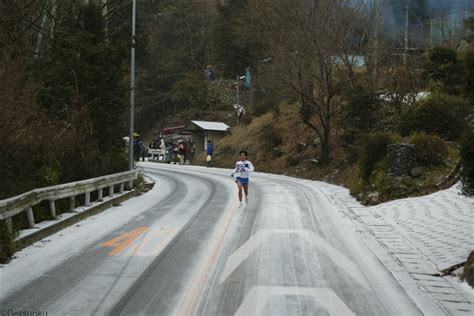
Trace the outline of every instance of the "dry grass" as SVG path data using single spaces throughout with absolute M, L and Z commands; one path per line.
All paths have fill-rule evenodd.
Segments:
M 219 167 L 232 168 L 238 157 L 239 150 L 247 150 L 249 154 L 248 158 L 253 162 L 257 171 L 294 175 L 294 167 L 289 167 L 288 162 L 289 158 L 297 155 L 296 151 L 297 143 L 309 143 L 314 135 L 308 127 L 302 123 L 296 106 L 283 103 L 278 110 L 253 119 L 249 125 L 244 125 L 233 129 L 232 134 L 224 138 L 216 144 L 214 157 L 214 165 Z M 304 156 L 312 155 L 305 151 Z
M 331 163 L 325 166 L 318 165 L 312 161 L 320 156 L 319 146 L 312 144 L 317 135 L 311 129 L 301 121 L 298 107 L 293 104 L 282 103 L 277 110 L 252 119 L 250 124 L 241 126 L 232 130 L 232 134 L 224 138 L 215 145 L 215 151 L 213 157 L 213 166 L 224 168 L 233 168 L 236 160 L 238 160 L 240 150 L 248 150 L 248 158 L 253 162 L 257 171 L 288 175 L 308 179 L 321 180 L 345 186 L 350 179 L 354 177 L 357 171 L 355 167 L 347 165 L 344 159 L 345 154 L 343 150 L 334 147 Z M 205 153 L 197 156 L 195 162 L 205 165 Z M 298 149 L 298 143 L 306 144 L 306 146 Z
M 349 188 L 352 190 L 361 187 L 358 165 L 350 150 L 342 148 L 337 142 L 337 136 L 333 135 L 332 149 L 330 162 L 325 166 L 313 161 L 320 156 L 320 147 L 313 144 L 316 134 L 301 121 L 297 105 L 282 103 L 277 110 L 251 119 L 247 116 L 248 125 L 243 124 L 238 128 L 234 127 L 231 134 L 215 144 L 212 166 L 226 168 L 233 168 L 236 160 L 238 160 L 240 150 L 248 150 L 248 158 L 254 163 L 256 171 L 287 175 L 306 179 L 319 180 Z M 458 160 L 451 152 L 450 158 L 446 165 L 428 171 L 422 177 L 410 180 L 415 184 L 419 191 L 416 195 L 429 193 L 438 190 L 433 184 L 437 183 L 451 171 Z M 196 156 L 195 163 L 205 165 L 205 153 Z M 385 196 L 382 192 L 379 202 L 406 196 Z M 376 187 L 370 187 L 366 190 L 376 190 Z M 307 146 L 298 146 L 298 143 L 303 143 Z

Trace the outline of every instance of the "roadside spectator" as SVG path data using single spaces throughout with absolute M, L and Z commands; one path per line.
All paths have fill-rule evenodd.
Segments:
M 215 71 L 213 66 L 211 63 L 209 71 L 209 77 L 210 79 L 208 80 L 213 81 L 215 78 Z
M 178 162 L 179 160 L 178 155 L 178 151 L 179 147 L 177 143 L 175 141 L 173 144 L 173 153 L 172 160 L 173 164 L 179 163 Z
M 178 150 L 179 163 L 180 165 L 184 165 L 185 159 L 185 151 L 183 142 L 182 141 L 179 145 Z
M 207 80 L 212 81 L 215 79 L 215 72 L 214 68 L 212 64 L 208 64 L 206 67 L 205 72 L 205 76 Z
M 171 163 L 173 151 L 173 147 L 172 147 L 171 143 L 168 143 L 166 147 L 165 162 L 167 163 Z
M 133 142 L 133 151 L 134 161 L 139 161 L 140 155 L 140 140 L 138 139 L 134 139 Z
M 245 113 L 245 109 L 242 105 L 238 104 L 236 106 L 237 125 L 239 126 L 242 118 Z
M 187 139 L 185 139 L 182 143 L 184 151 L 184 164 L 189 164 L 189 147 Z
M 208 168 L 211 165 L 212 157 L 214 149 L 214 146 L 211 141 L 212 140 L 208 140 L 207 145 L 207 155 L 206 159 Z
M 145 161 L 145 157 L 147 156 L 148 152 L 147 148 L 144 144 L 143 141 L 140 140 L 139 142 L 140 156 L 142 159 L 142 161 Z
M 192 164 L 192 162 L 194 159 L 195 151 L 196 147 L 195 146 L 195 142 L 191 139 L 189 143 L 189 148 L 190 152 L 189 159 L 190 164 Z
M 159 160 L 165 160 L 166 151 L 167 149 L 165 143 L 163 139 L 161 139 L 160 143 L 160 147 L 159 147 L 161 151 L 161 152 L 159 156 Z

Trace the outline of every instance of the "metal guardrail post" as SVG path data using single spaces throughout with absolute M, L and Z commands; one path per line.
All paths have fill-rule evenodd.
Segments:
M 55 200 L 49 200 L 50 210 L 51 215 L 53 219 L 56 218 L 57 214 L 56 216 Z
M 114 193 L 114 186 L 113 185 L 109 187 L 109 198 L 113 197 Z
M 120 186 L 119 191 L 121 195 L 124 191 L 124 183 L 121 183 Z
M 29 228 L 34 228 L 35 226 L 33 211 L 33 209 L 31 208 L 29 208 L 26 210 L 28 223 Z
M 98 201 L 103 201 L 103 188 L 100 188 L 98 191 Z

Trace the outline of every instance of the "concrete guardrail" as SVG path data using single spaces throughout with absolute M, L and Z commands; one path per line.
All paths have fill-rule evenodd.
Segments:
M 127 189 L 131 190 L 133 186 L 133 179 L 134 181 L 139 173 L 135 170 L 123 172 L 109 175 L 80 181 L 43 188 L 33 190 L 17 196 L 0 201 L 0 220 L 5 220 L 10 233 L 12 233 L 12 217 L 23 212 L 26 212 L 29 228 L 35 228 L 35 222 L 33 210 L 33 206 L 45 200 L 49 201 L 50 212 L 52 217 L 56 219 L 56 208 L 55 201 L 60 199 L 69 198 L 70 202 L 69 208 L 70 212 L 74 212 L 75 207 L 75 197 L 82 194 L 85 194 L 85 206 L 91 205 L 90 193 L 98 190 L 98 196 L 97 201 L 103 201 L 103 190 L 108 189 L 109 197 L 113 197 L 115 188 L 118 184 L 120 194 L 124 192 L 125 186 L 127 184 Z

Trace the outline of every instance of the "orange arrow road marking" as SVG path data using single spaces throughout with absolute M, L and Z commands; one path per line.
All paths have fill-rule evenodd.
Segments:
M 115 238 L 101 244 L 101 246 L 107 247 L 111 247 L 115 248 L 107 255 L 111 256 L 114 256 L 120 253 L 126 248 L 137 238 L 144 233 L 148 231 L 148 227 L 140 227 L 128 233 L 123 234 Z

